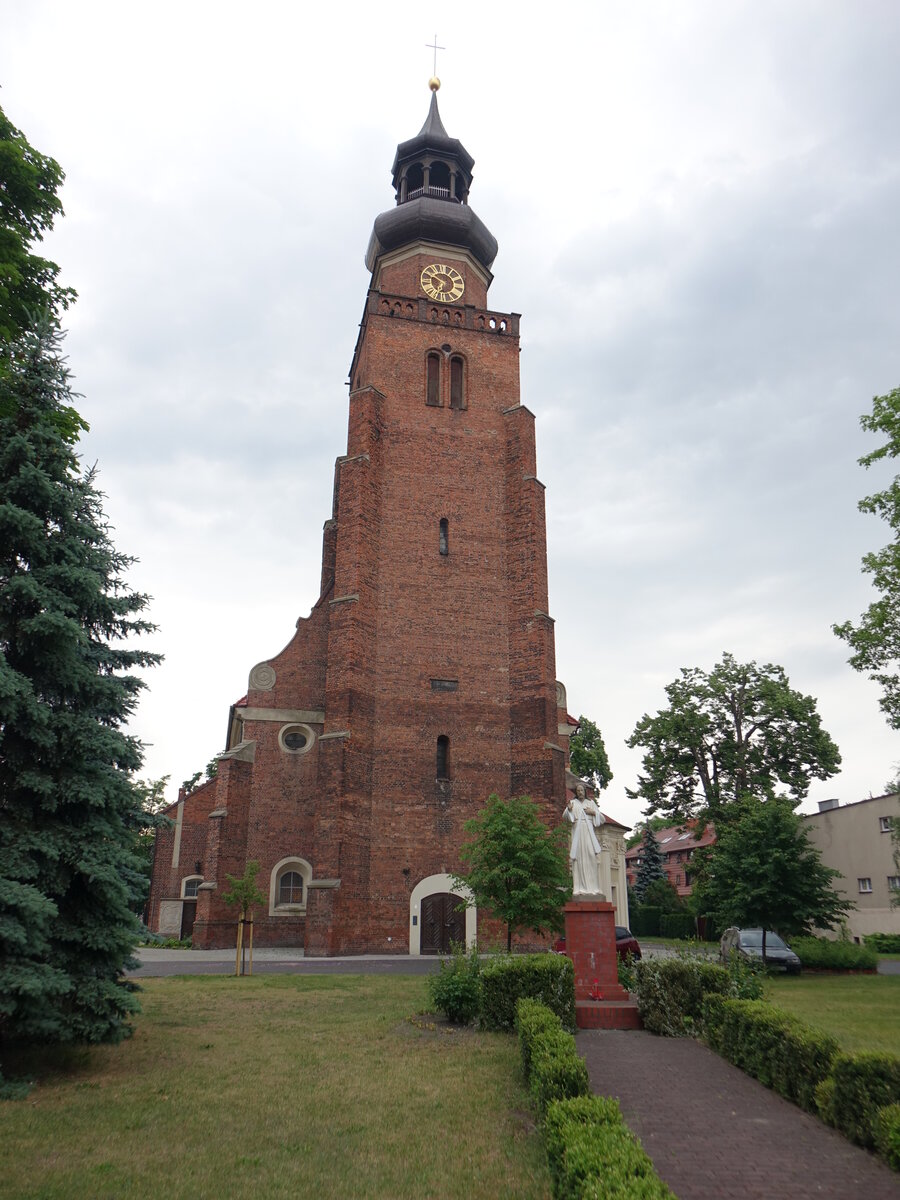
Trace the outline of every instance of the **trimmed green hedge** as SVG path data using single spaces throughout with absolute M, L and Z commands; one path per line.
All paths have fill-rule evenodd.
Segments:
M 696 921 L 692 914 L 678 912 L 680 913 L 665 913 L 660 916 L 659 926 L 661 937 L 679 939 L 692 939 L 696 937 Z
M 864 945 L 878 953 L 896 954 L 900 954 L 900 934 L 875 933 L 862 936 Z
M 534 1037 L 531 1042 L 529 1089 L 538 1113 L 543 1117 L 551 1101 L 590 1095 L 590 1087 L 586 1064 L 577 1052 L 574 1038 L 560 1027 L 553 1029 L 546 1029 Z
M 606 1097 L 587 1096 L 550 1103 L 544 1122 L 544 1136 L 556 1200 L 674 1200 L 673 1194 L 656 1174 L 652 1163 L 635 1137 L 623 1123 L 617 1100 Z
M 791 940 L 791 947 L 801 960 L 803 966 L 814 969 L 837 970 L 873 970 L 877 968 L 877 955 L 874 949 L 848 942 L 829 940 L 823 937 L 798 937 Z
M 532 1049 L 535 1039 L 550 1030 L 560 1030 L 562 1026 L 559 1017 L 540 1001 L 530 998 L 520 998 L 516 1005 L 516 1028 L 519 1038 L 523 1072 L 526 1081 L 530 1081 Z
M 559 1017 L 564 1027 L 571 1030 L 575 1028 L 574 968 L 571 960 L 563 955 L 544 953 L 529 955 L 512 955 L 495 958 L 484 965 L 481 971 L 481 1021 L 484 1028 L 511 1031 L 515 1028 L 517 1000 L 525 997 L 539 1000 Z
M 703 998 L 706 993 L 727 993 L 730 986 L 729 973 L 725 968 L 699 958 L 642 959 L 636 966 L 634 991 L 644 1028 L 651 1032 L 667 1036 L 685 1036 L 695 1032 L 701 1020 Z
M 818 1096 L 822 1117 L 854 1142 L 870 1148 L 876 1145 L 876 1128 L 879 1111 L 900 1105 L 900 1058 L 885 1053 L 864 1052 L 854 1055 L 840 1053 L 834 1059 L 831 1072 L 833 1086 L 820 1089 Z M 890 1145 L 892 1127 L 894 1139 L 900 1139 L 900 1126 L 892 1125 L 890 1113 L 886 1119 L 887 1126 L 886 1143 Z
M 641 905 L 636 907 L 630 912 L 631 931 L 637 937 L 660 936 L 660 927 L 661 909 L 657 906 Z
M 873 1122 L 873 1138 L 876 1150 L 895 1171 L 900 1171 L 900 1104 L 895 1103 L 878 1109 Z
M 703 1024 L 706 1040 L 712 1049 L 786 1098 L 813 1113 L 820 1111 L 816 1089 L 829 1076 L 832 1064 L 838 1052 L 838 1043 L 831 1036 L 809 1027 L 795 1017 L 774 1008 L 765 1001 L 729 999 L 723 996 L 710 994 L 705 997 L 703 1005 Z

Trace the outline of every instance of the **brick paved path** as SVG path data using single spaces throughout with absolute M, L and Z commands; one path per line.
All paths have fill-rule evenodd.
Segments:
M 659 1173 L 681 1200 L 900 1200 L 900 1177 L 873 1155 L 852 1144 L 835 1131 L 783 1099 L 693 1039 L 662 1038 L 645 1032 L 590 1030 L 576 1034 L 577 1047 L 586 1061 L 594 1092 L 618 1097 L 626 1123 L 637 1134 Z

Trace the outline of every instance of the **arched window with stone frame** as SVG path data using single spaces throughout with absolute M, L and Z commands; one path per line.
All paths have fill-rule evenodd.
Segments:
M 295 855 L 281 859 L 272 869 L 270 877 L 269 900 L 269 916 L 290 916 L 303 915 L 306 911 L 309 885 L 312 878 L 312 867 L 308 861 Z

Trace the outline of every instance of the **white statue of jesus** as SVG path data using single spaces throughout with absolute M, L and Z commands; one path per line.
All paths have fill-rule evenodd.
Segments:
M 605 819 L 593 799 L 586 799 L 583 785 L 577 784 L 575 798 L 569 800 L 564 815 L 572 825 L 569 855 L 573 878 L 573 896 L 586 895 L 605 898 L 601 883 L 600 857 L 602 850 L 594 830 L 605 824 Z

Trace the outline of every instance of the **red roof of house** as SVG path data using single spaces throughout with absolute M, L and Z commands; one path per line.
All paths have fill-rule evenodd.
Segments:
M 714 825 L 708 822 L 699 838 L 695 832 L 698 824 L 696 818 L 682 824 L 664 827 L 655 831 L 655 835 L 663 855 L 686 849 L 695 849 L 713 844 L 716 839 Z M 626 851 L 626 860 L 632 859 L 640 855 L 644 842 L 642 841 Z

